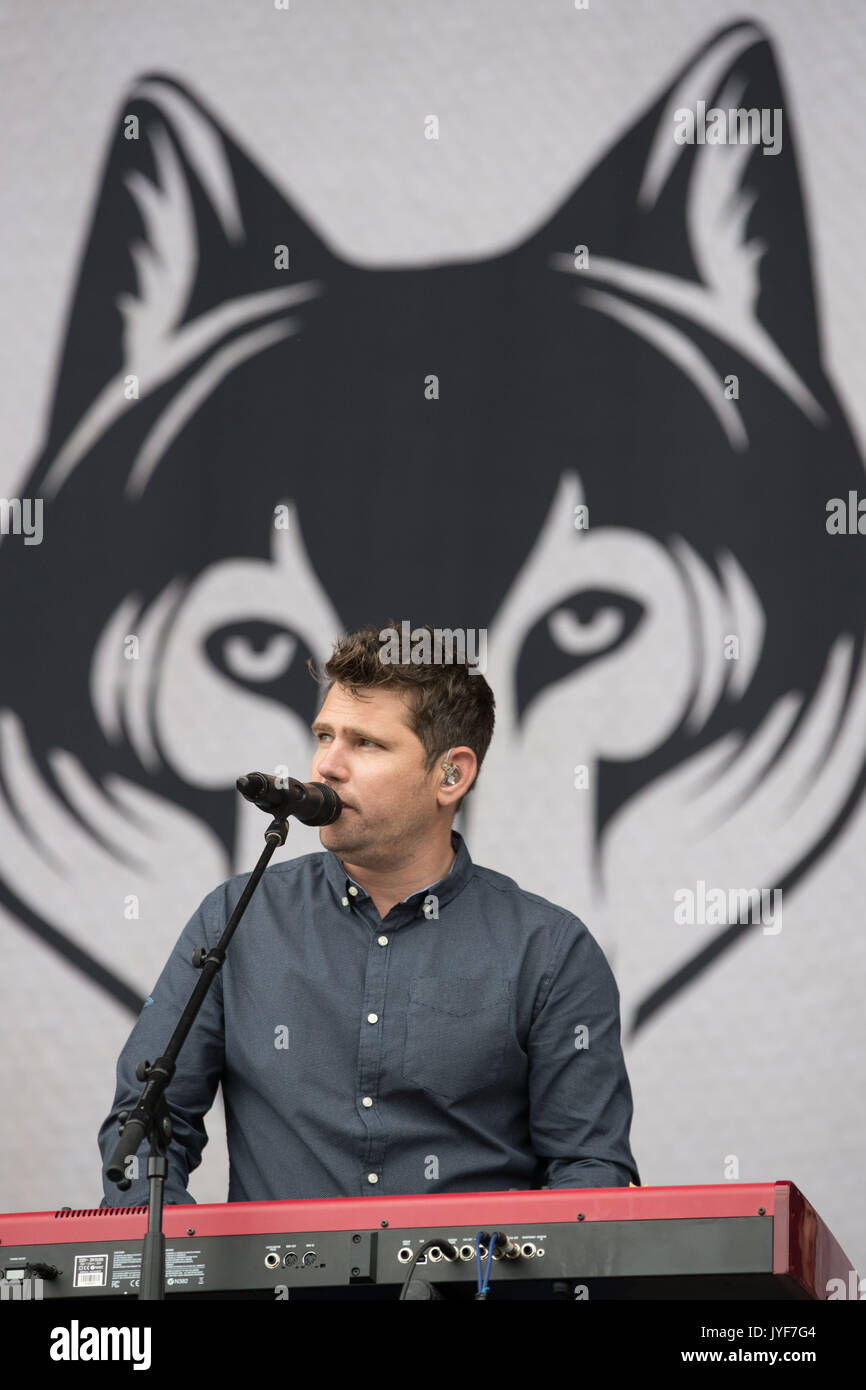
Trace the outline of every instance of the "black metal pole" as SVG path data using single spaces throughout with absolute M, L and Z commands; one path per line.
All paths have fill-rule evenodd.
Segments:
M 143 1244 L 139 1297 L 142 1301 L 163 1299 L 165 1295 L 165 1243 L 162 1229 L 163 1195 L 167 1164 L 164 1153 L 171 1136 L 170 1116 L 165 1099 L 165 1091 L 174 1074 L 177 1057 L 213 981 L 224 962 L 228 945 L 276 848 L 284 844 L 288 834 L 288 820 L 274 818 L 265 832 L 266 845 L 216 946 L 209 952 L 199 946 L 193 953 L 192 963 L 201 973 L 164 1052 L 154 1063 L 140 1062 L 136 1073 L 145 1084 L 134 1110 L 119 1115 L 120 1137 L 106 1170 L 106 1176 L 122 1190 L 129 1189 L 130 1181 L 125 1174 L 127 1160 L 136 1153 L 146 1136 L 151 1144 L 147 1172 L 150 1185 L 148 1199 L 148 1225 Z

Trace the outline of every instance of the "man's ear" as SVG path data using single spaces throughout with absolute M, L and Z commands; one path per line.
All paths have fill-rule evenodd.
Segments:
M 472 750 L 465 746 L 460 746 L 449 750 L 446 754 L 438 759 L 438 767 L 442 775 L 443 785 L 459 787 L 459 799 L 463 798 L 477 777 L 477 760 Z M 445 769 L 446 763 L 457 771 L 453 783 L 447 783 Z

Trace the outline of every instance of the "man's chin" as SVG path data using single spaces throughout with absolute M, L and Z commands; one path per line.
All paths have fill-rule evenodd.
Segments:
M 341 854 L 343 850 L 358 847 L 365 841 L 359 825 L 356 829 L 344 820 L 345 811 L 337 821 L 325 826 L 320 827 L 320 841 L 325 848 Z

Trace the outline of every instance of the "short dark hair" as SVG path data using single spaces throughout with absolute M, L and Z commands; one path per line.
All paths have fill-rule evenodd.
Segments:
M 331 656 L 320 670 L 309 660 L 307 666 L 316 681 L 325 686 L 323 700 L 335 684 L 343 685 L 353 697 L 366 698 L 365 692 L 380 689 L 395 692 L 408 692 L 409 726 L 424 747 L 426 773 L 430 772 L 438 759 L 450 749 L 464 744 L 475 752 L 479 772 L 492 738 L 495 720 L 495 699 L 491 688 L 480 672 L 471 673 L 466 663 L 416 662 L 405 664 L 383 661 L 382 656 L 386 643 L 381 635 L 383 631 L 400 632 L 400 624 L 390 620 L 380 626 L 370 625 L 337 639 Z M 435 629 L 427 625 L 413 629 L 413 643 L 420 632 L 428 632 L 433 641 Z M 477 782 L 477 774 L 468 792 Z

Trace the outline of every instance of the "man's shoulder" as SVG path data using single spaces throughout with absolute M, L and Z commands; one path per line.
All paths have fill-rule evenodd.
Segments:
M 288 884 L 316 883 L 324 880 L 324 873 L 328 851 L 316 851 L 267 866 L 257 890 L 267 893 L 268 888 L 279 888 Z M 251 870 L 247 870 L 230 877 L 219 884 L 205 897 L 203 905 L 213 901 L 237 900 L 249 881 Z
M 549 972 L 551 976 L 564 967 L 583 978 L 590 975 L 597 979 L 603 977 L 615 986 L 611 965 L 600 942 L 581 917 L 571 910 L 521 886 L 510 876 L 484 866 L 474 865 L 473 881 L 482 894 L 485 914 L 501 926 L 507 921 L 512 941 L 524 942 L 532 938 L 545 944 Z
M 477 891 L 493 902 L 498 898 L 503 906 L 507 906 L 517 914 L 526 919 L 583 933 L 589 931 L 585 923 L 573 911 L 521 886 L 516 880 L 501 872 L 473 863 L 473 881 Z

